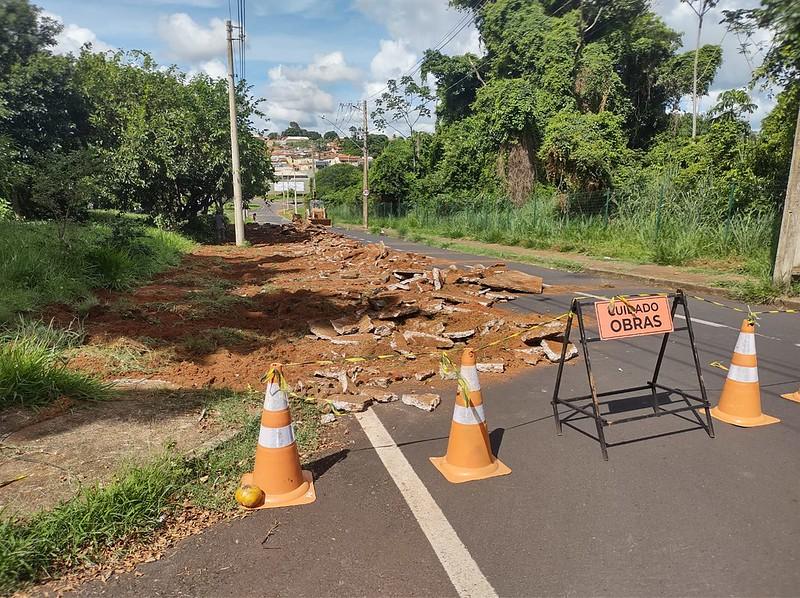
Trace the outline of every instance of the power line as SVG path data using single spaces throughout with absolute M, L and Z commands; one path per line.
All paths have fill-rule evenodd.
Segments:
M 433 50 L 440 51 L 458 35 L 465 28 L 472 22 L 472 15 L 468 12 L 464 17 L 449 30 L 437 44 Z M 400 77 L 413 76 L 420 72 L 425 59 L 424 56 L 420 58 L 404 73 Z M 474 11 L 480 10 L 489 0 L 475 0 L 473 5 L 469 8 Z M 384 88 L 368 96 L 367 101 L 378 96 L 388 89 L 386 85 Z

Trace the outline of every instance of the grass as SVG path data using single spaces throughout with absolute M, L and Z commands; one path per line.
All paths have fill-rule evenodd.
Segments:
M 429 237 L 472 240 L 484 243 L 575 253 L 636 263 L 650 263 L 689 267 L 700 265 L 709 273 L 737 273 L 751 278 L 752 282 L 731 288 L 731 292 L 741 297 L 772 299 L 785 290 L 772 288 L 768 282 L 777 215 L 771 210 L 734 212 L 730 218 L 725 217 L 725 197 L 691 195 L 671 190 L 667 193 L 615 193 L 606 214 L 604 196 L 597 194 L 539 197 L 516 209 L 505 203 L 477 200 L 468 206 L 442 201 L 432 205 L 416 205 L 398 215 L 383 213 L 374 206 L 376 213 L 370 217 L 370 231 L 391 229 L 405 239 L 430 241 Z M 355 206 L 332 206 L 330 211 L 336 223 L 361 223 L 360 209 Z M 469 252 L 491 254 L 471 245 Z M 571 270 L 576 264 L 552 264 L 556 267 L 566 266 Z M 522 255 L 503 252 L 523 262 Z
M 163 456 L 146 465 L 124 468 L 111 484 L 84 489 L 79 495 L 51 510 L 42 512 L 28 519 L 17 518 L 0 520 L 0 593 L 11 593 L 38 581 L 57 576 L 61 572 L 80 563 L 100 561 L 117 543 L 147 540 L 162 525 L 165 518 L 188 500 L 195 505 L 224 512 L 236 509 L 233 494 L 241 475 L 252 468 L 259 423 L 258 416 L 248 415 L 248 407 L 260 404 L 260 392 L 237 393 L 226 389 L 209 390 L 208 408 L 219 413 L 220 419 L 242 425 L 242 429 L 232 438 L 204 455 L 195 457 Z M 317 448 L 319 419 L 315 406 L 304 403 L 292 403 L 300 455 L 308 454 Z
M 83 342 L 84 334 L 78 324 L 65 329 L 54 328 L 52 321 L 46 325 L 40 321 L 21 319 L 16 328 L 5 328 L 0 337 L 0 407 L 15 405 L 33 407 L 42 405 L 62 397 L 80 400 L 99 400 L 108 398 L 111 393 L 111 387 L 91 376 L 68 368 L 65 352 Z
M 182 255 L 195 245 L 183 236 L 153 228 L 140 226 L 140 219 L 130 216 L 113 216 L 106 213 L 95 213 L 89 222 L 68 226 L 64 244 L 59 241 L 56 224 L 50 222 L 0 221 L 0 302 L 0 323 L 14 321 L 18 314 L 33 312 L 49 304 L 62 303 L 87 312 L 94 300 L 92 291 L 99 288 L 126 289 L 147 280 L 160 271 L 178 264 Z
M 160 367 L 176 359 L 175 351 L 166 347 L 161 347 L 154 343 L 144 342 L 148 339 L 138 339 L 120 338 L 108 344 L 96 345 L 87 345 L 68 352 L 69 357 L 88 357 L 101 361 L 105 373 L 114 375 L 132 372 L 147 374 L 155 372 Z

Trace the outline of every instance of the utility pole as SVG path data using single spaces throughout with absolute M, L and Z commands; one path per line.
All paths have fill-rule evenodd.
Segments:
M 773 284 L 780 286 L 785 286 L 791 283 L 795 268 L 800 267 L 800 110 L 799 108 L 794 140 L 793 151 L 783 213 L 779 239 L 773 273 Z
M 245 241 L 245 232 L 243 212 L 238 135 L 236 99 L 234 76 L 233 51 L 233 28 L 231 20 L 226 20 L 227 36 L 227 68 L 230 122 L 233 181 L 234 208 L 235 241 L 237 246 L 242 246 Z
M 368 229 L 368 216 L 369 196 L 368 167 L 369 169 L 368 158 L 368 121 L 367 102 L 365 99 L 363 102 L 363 180 L 362 211 L 364 229 Z

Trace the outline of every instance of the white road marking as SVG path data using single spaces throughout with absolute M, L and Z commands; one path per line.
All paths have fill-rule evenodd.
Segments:
M 691 322 L 718 328 L 725 328 L 734 330 L 738 330 L 738 328 L 719 323 L 704 320 L 693 317 Z M 686 320 L 685 316 L 676 313 L 675 317 Z
M 497 593 L 481 572 L 476 563 L 452 526 L 380 420 L 372 409 L 364 412 L 354 414 L 387 470 L 394 481 L 435 552 L 459 596 L 464 597 L 496 597 Z

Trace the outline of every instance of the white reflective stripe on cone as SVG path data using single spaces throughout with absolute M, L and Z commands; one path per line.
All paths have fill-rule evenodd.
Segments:
M 288 409 L 288 400 L 285 391 L 281 390 L 279 385 L 273 382 L 269 382 L 265 391 L 264 410 L 269 411 L 282 411 Z
M 734 352 L 743 355 L 756 355 L 755 333 L 741 332 L 735 345 Z
M 480 385 L 477 370 L 475 366 L 462 366 L 460 370 L 462 378 L 466 381 L 468 389 L 471 391 L 480 391 Z
M 758 371 L 757 367 L 741 366 L 731 364 L 728 373 L 727 378 L 734 381 L 748 383 L 758 382 Z
M 485 414 L 483 404 L 467 407 L 455 405 L 453 416 L 453 421 L 460 424 L 467 425 L 475 425 L 485 422 Z
M 296 441 L 292 424 L 286 426 L 278 428 L 273 428 L 261 426 L 259 436 L 258 443 L 261 447 L 274 449 L 281 448 L 291 445 Z

